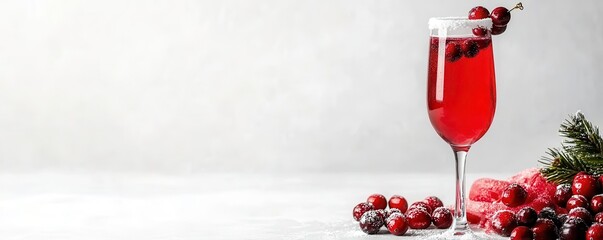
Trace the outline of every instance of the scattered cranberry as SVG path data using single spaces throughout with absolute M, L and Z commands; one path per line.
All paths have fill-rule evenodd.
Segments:
M 550 207 L 546 207 L 542 209 L 538 215 L 538 218 L 547 219 L 552 220 L 555 224 L 556 226 L 560 226 L 561 224 L 561 223 L 558 218 L 555 211 L 551 208 Z
M 386 215 L 385 217 L 387 218 L 393 214 L 396 213 L 402 213 L 401 210 L 400 210 L 396 208 L 391 208 L 387 210 L 386 211 Z
M 567 201 L 566 208 L 568 210 L 570 210 L 577 207 L 589 208 L 589 203 L 587 199 L 584 196 L 580 195 L 574 195 L 570 197 L 571 198 Z
M 482 27 L 477 27 L 479 28 L 473 28 L 472 31 L 475 36 L 486 36 L 486 35 L 488 31 L 487 29 Z
M 557 228 L 553 221 L 549 219 L 538 219 L 535 224 L 532 230 L 534 234 L 534 240 L 550 240 L 557 239 L 558 235 Z
M 598 194 L 600 195 L 596 195 L 591 198 L 590 207 L 590 208 L 593 212 L 594 213 L 598 213 L 603 211 L 603 194 Z
M 533 238 L 533 233 L 531 229 L 525 226 L 521 226 L 517 227 L 511 232 L 510 239 L 513 240 L 532 240 Z
M 400 236 L 405 234 L 408 230 L 409 226 L 408 222 L 405 216 L 401 213 L 394 213 L 386 220 L 386 225 L 390 233 L 394 235 Z
M 583 175 L 588 175 L 588 173 L 584 171 L 581 171 L 576 174 L 574 176 L 572 180 L 574 180 L 578 177 L 579 177 Z
M 554 199 L 555 204 L 559 205 L 557 206 L 565 207 L 567 202 L 572 195 L 572 191 L 571 186 L 570 184 L 562 184 L 558 186 L 557 187 L 553 200 Z
M 588 228 L 587 224 L 581 219 L 579 218 L 569 218 L 561 227 L 559 230 L 559 235 L 560 239 L 564 240 L 568 239 L 566 240 L 572 239 L 581 240 L 585 238 L 585 234 Z
M 597 213 L 594 218 L 594 222 L 596 223 L 600 223 L 603 224 L 603 212 L 599 212 L 601 213 Z
M 507 25 L 511 18 L 511 14 L 509 10 L 507 8 L 503 7 L 498 7 L 494 9 L 490 15 L 491 19 L 492 19 L 493 25 Z
M 450 227 L 453 221 L 453 217 L 451 212 L 448 208 L 442 207 L 438 207 L 433 211 L 432 218 L 433 225 L 440 229 L 444 229 Z
M 374 210 L 369 210 L 362 215 L 359 221 L 359 225 L 360 225 L 362 231 L 368 234 L 374 234 L 378 232 L 380 228 L 384 225 L 384 219 Z
M 430 197 L 426 197 L 423 201 L 424 202 L 433 210 L 438 209 L 436 208 L 442 207 L 444 206 L 443 202 L 437 197 L 433 196 L 428 196 Z
M 506 210 L 500 210 L 493 215 L 490 223 L 493 230 L 495 232 L 500 235 L 505 236 L 510 236 L 512 230 L 516 227 L 517 227 L 517 223 L 515 215 L 512 211 Z
M 461 58 L 462 53 L 461 50 L 460 46 L 455 42 L 450 42 L 448 43 L 447 43 L 445 51 L 446 51 L 445 54 L 446 59 L 451 62 L 454 62 Z
M 387 201 L 385 197 L 383 195 L 379 194 L 373 194 L 368 197 L 367 202 L 373 205 L 374 209 L 385 209 L 387 206 Z
M 473 8 L 469 11 L 468 18 L 472 20 L 477 19 L 482 19 L 487 18 L 490 16 L 490 12 L 484 7 L 482 6 L 478 6 Z
M 389 208 L 392 209 L 398 209 L 403 213 L 405 213 L 407 211 L 408 205 L 407 201 L 404 197 L 397 195 L 393 195 L 389 200 Z
M 587 225 L 590 225 L 592 223 L 593 219 L 593 218 L 590 212 L 585 208 L 581 207 L 577 207 L 569 211 L 568 216 L 569 219 L 574 218 L 579 218 L 583 220 Z
M 373 206 L 371 204 L 365 203 L 360 203 L 354 207 L 353 212 L 353 218 L 357 221 L 359 221 L 361 217 L 366 211 L 373 210 Z
M 494 35 L 499 35 L 505 32 L 507 28 L 507 25 L 503 25 L 499 26 L 498 25 L 494 25 L 491 30 L 491 34 Z
M 582 195 L 588 199 L 592 198 L 594 196 L 600 192 L 600 188 L 599 183 L 597 179 L 591 175 L 584 174 L 575 177 L 572 184 L 572 193 L 575 195 Z
M 537 213 L 533 208 L 529 207 L 524 207 L 517 212 L 516 215 L 517 222 L 519 226 L 525 226 L 530 227 L 534 225 L 538 217 Z
M 426 211 L 420 208 L 416 208 L 408 211 L 406 216 L 409 224 L 409 227 L 413 229 L 424 229 L 428 228 L 431 224 L 431 218 L 430 214 Z
M 501 198 L 502 203 L 506 205 L 506 206 L 513 207 L 519 206 L 523 204 L 527 198 L 527 191 L 520 185 L 515 183 L 510 185 L 503 191 Z
M 423 202 L 416 202 L 410 205 L 409 210 L 413 209 L 418 208 L 422 209 L 426 211 L 430 214 L 434 211 L 433 210 L 427 203 Z
M 479 48 L 478 44 L 475 41 L 468 39 L 461 42 L 461 49 L 464 55 L 465 56 L 469 58 L 475 57 L 478 53 L 479 52 Z
M 597 223 L 595 223 L 587 230 L 585 239 L 588 240 L 598 240 L 603 239 L 603 224 Z

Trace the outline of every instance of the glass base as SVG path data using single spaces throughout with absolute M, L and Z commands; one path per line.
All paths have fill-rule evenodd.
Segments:
M 487 234 L 483 233 L 474 233 L 471 229 L 461 230 L 454 229 L 450 229 L 438 235 L 436 235 L 430 236 L 425 239 L 430 240 L 482 240 L 486 240 L 495 239 L 493 238 Z

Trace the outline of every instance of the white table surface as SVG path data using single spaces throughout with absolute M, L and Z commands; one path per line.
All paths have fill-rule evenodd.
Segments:
M 401 194 L 411 202 L 420 200 L 429 195 L 436 195 L 442 198 L 447 206 L 451 204 L 454 194 L 453 175 L 431 174 L 368 174 L 348 173 L 326 174 L 246 174 L 220 173 L 179 176 L 84 173 L 72 174 L 46 173 L 0 174 L 0 240 L 38 240 L 127 239 L 181 239 L 185 240 L 220 239 L 420 239 L 426 231 L 408 233 L 414 236 L 398 237 L 389 234 L 367 235 L 361 232 L 351 215 L 352 208 L 372 193 Z M 470 180 L 483 176 L 505 178 L 511 174 L 469 174 Z

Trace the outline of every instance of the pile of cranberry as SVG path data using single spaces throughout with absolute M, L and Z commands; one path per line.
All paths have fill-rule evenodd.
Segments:
M 511 240 L 554 239 L 559 239 L 563 240 L 576 239 L 599 240 L 603 239 L 603 190 L 599 179 L 591 175 L 580 173 L 574 177 L 572 184 L 564 184 L 557 186 L 553 200 L 556 205 L 565 211 L 556 211 L 550 207 L 545 207 L 539 212 L 528 206 L 522 208 L 516 212 L 509 210 L 499 210 L 490 218 L 489 230 L 504 236 L 510 236 Z M 528 196 L 526 191 L 520 184 L 511 184 L 503 193 L 500 201 L 509 207 L 521 206 Z
M 390 233 L 398 236 L 403 235 L 410 229 L 425 229 L 431 226 L 432 222 L 436 228 L 446 228 L 450 227 L 453 221 L 453 217 L 451 211 L 443 206 L 442 200 L 434 196 L 427 197 L 422 201 L 416 202 L 408 206 L 408 202 L 404 197 L 397 195 L 392 196 L 388 201 L 382 194 L 374 194 L 369 196 L 366 202 L 360 203 L 353 208 L 353 218 L 358 221 L 362 231 L 368 234 L 373 234 L 378 233 L 382 226 L 386 226 Z M 389 205 L 389 209 L 385 208 Z

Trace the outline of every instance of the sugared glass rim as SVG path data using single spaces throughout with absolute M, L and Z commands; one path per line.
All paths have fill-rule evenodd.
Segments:
M 491 30 L 493 24 L 491 18 L 488 18 L 471 20 L 466 17 L 433 17 L 435 18 L 430 18 L 428 23 L 429 25 L 429 29 L 442 29 L 453 30 L 461 28 L 469 28 L 484 27 Z

